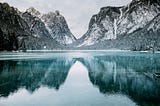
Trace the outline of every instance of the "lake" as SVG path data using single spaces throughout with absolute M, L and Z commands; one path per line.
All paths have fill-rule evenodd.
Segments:
M 156 106 L 160 105 L 160 79 L 153 74 L 160 73 L 160 54 L 152 54 L 143 52 L 115 51 L 82 51 L 65 51 L 45 52 L 39 52 L 16 53 L 2 52 L 0 54 L 0 106 Z

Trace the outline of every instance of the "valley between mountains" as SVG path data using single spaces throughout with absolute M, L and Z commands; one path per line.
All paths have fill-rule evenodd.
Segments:
M 138 51 L 153 50 L 160 51 L 160 0 L 132 0 L 132 2 L 127 5 L 119 7 L 113 7 L 109 6 L 105 7 L 102 7 L 98 13 L 92 16 L 89 23 L 87 32 L 79 39 L 76 39 L 75 34 L 74 36 L 69 28 L 64 16 L 57 9 L 56 11 L 43 14 L 37 10 L 33 7 L 29 8 L 24 12 L 19 11 L 16 7 L 12 7 L 6 3 L 0 3 L 0 51 L 11 51 L 16 50 L 14 51 L 20 50 L 24 51 L 29 50 L 107 50 L 114 49 L 127 50 Z

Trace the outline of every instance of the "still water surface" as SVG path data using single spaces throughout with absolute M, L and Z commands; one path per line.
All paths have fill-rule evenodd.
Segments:
M 156 77 L 152 74 L 160 72 L 160 54 L 154 54 L 135 52 L 55 52 L 23 53 L 6 53 L 2 52 L 4 53 L 0 53 L 0 106 L 156 106 L 160 105 L 160 79 Z

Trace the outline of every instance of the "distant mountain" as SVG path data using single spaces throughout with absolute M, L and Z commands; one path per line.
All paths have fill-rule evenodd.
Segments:
M 33 36 L 41 38 L 51 38 L 51 36 L 47 29 L 46 29 L 45 25 L 41 20 L 40 18 L 34 16 L 27 12 L 23 12 L 25 13 L 21 13 L 23 14 L 21 15 L 24 20 L 26 21 L 29 26 L 30 30 L 33 35 Z
M 27 12 L 21 13 L 21 17 L 26 21 L 29 27 L 31 34 L 36 38 L 40 40 L 42 40 L 42 42 L 37 41 L 39 42 L 36 43 L 41 43 L 42 45 L 42 47 L 37 49 L 52 49 L 61 48 L 59 49 L 63 48 L 57 41 L 52 38 L 44 23 L 40 18 L 41 17 L 37 15 L 41 15 L 40 12 L 39 12 L 33 8 L 30 8 L 25 11 Z M 33 47 L 32 49 L 34 49 Z
M 32 7 L 26 10 L 29 13 L 33 16 L 39 18 L 37 19 L 42 19 L 40 20 L 44 23 L 45 27 L 48 31 L 51 37 L 59 43 L 63 45 L 70 44 L 76 41 L 76 39 L 68 27 L 67 23 L 65 19 L 60 13 L 57 9 L 55 12 L 50 12 L 46 14 L 42 14 L 37 10 L 34 8 Z
M 10 6 L 6 3 L 0 3 L 0 36 L 1 40 L 0 45 L 0 51 L 6 50 L 10 51 L 15 50 L 22 50 L 24 51 L 29 49 L 30 50 L 52 49 L 64 49 L 66 44 L 70 44 L 76 41 L 75 37 L 74 36 L 70 31 L 64 17 L 57 11 L 55 13 L 51 14 L 49 13 L 44 15 L 32 7 L 28 9 L 24 13 L 15 8 Z
M 158 42 L 158 39 L 154 40 L 152 38 L 158 37 L 158 31 L 160 27 L 155 24 L 154 18 L 157 17 L 156 20 L 159 20 L 159 17 L 156 16 L 160 13 L 160 1 L 158 0 L 133 0 L 131 3 L 126 6 L 118 7 L 109 7 L 111 6 L 101 8 L 100 12 L 92 17 L 90 21 L 88 30 L 86 34 L 81 38 L 78 41 L 77 47 L 85 49 L 87 48 L 94 49 L 108 49 L 112 48 L 123 49 L 130 49 L 130 50 L 136 47 L 140 46 L 142 48 L 136 48 L 136 50 L 144 50 L 152 44 L 147 43 L 148 42 Z M 150 23 L 150 26 L 152 22 L 157 28 L 157 29 L 151 32 L 155 34 L 151 34 L 151 33 L 146 36 L 145 32 L 146 33 L 150 33 L 149 32 L 146 27 L 148 26 L 148 28 Z M 141 37 L 135 34 L 140 34 L 141 32 Z M 158 48 L 160 48 L 160 46 L 156 45 L 154 45 Z M 145 39 L 146 43 L 144 41 L 143 43 L 143 39 Z M 132 42 L 130 41 L 134 41 L 134 43 Z M 151 25 L 150 28 L 152 27 Z M 149 36 L 151 37 L 146 37 Z
M 160 50 L 160 40 L 159 36 L 160 32 L 160 27 L 159 23 L 160 19 L 160 0 L 134 0 L 126 6 L 116 7 L 112 7 L 110 6 L 101 8 L 99 13 L 92 16 L 89 25 L 88 31 L 81 38 L 77 40 L 70 30 L 65 19 L 58 10 L 44 14 L 40 13 L 39 11 L 32 7 L 26 10 L 24 13 L 13 7 L 11 7 L 6 3 L 0 3 L 0 51 L 5 50 L 22 50 L 24 51 L 28 49 L 32 50 L 51 49 L 114 49 L 133 50 L 137 51 L 146 50 Z
M 56 13 L 52 12 L 42 15 L 42 19 L 46 26 L 46 27 L 49 31 L 53 39 L 54 39 L 61 44 L 67 45 L 65 44 L 70 44 L 76 41 L 76 39 L 68 27 L 67 23 L 65 19 L 59 12 L 60 11 L 56 11 L 54 12 Z

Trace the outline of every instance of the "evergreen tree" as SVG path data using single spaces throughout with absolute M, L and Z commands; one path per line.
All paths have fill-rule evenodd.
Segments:
M 18 40 L 15 33 L 14 32 L 11 34 L 13 41 L 13 42 L 12 46 L 13 50 L 18 50 Z

